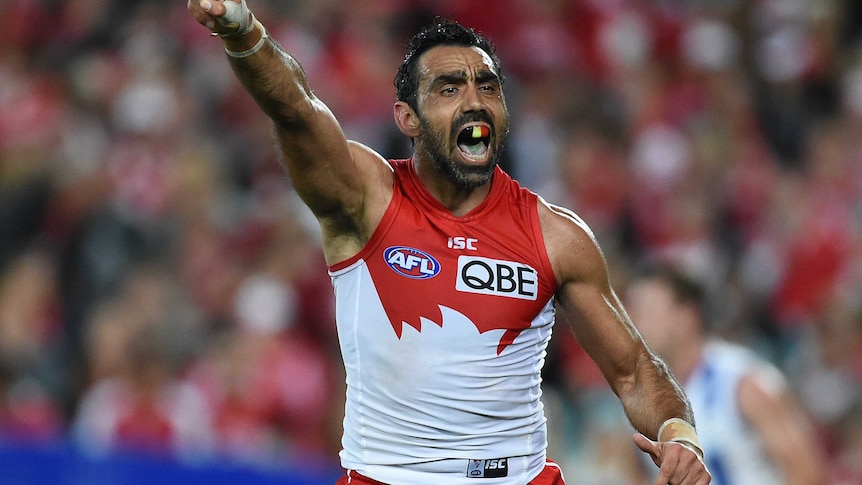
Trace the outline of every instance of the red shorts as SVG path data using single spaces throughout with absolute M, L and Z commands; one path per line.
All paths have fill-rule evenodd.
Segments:
M 546 465 L 543 470 L 536 478 L 531 481 L 528 485 L 565 485 L 561 470 L 557 464 L 551 460 L 547 460 Z M 387 484 L 365 477 L 354 471 L 350 470 L 337 481 L 335 485 L 385 485 Z M 477 479 L 477 482 L 481 482 L 481 479 Z

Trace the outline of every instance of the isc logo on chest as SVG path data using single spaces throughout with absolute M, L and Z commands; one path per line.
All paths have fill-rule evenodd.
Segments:
M 464 292 L 501 296 L 536 301 L 538 292 L 538 272 L 528 265 L 516 262 L 469 256 L 459 256 L 458 261 L 458 274 L 456 284 L 456 290 Z
M 448 248 L 461 250 L 465 249 L 473 251 L 477 250 L 476 244 L 478 243 L 478 239 L 474 238 L 464 237 L 457 236 L 459 237 L 449 237 L 447 244 Z

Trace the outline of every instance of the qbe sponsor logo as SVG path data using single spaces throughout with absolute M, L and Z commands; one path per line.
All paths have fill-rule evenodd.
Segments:
M 506 477 L 508 474 L 508 467 L 507 458 L 499 458 L 497 459 L 484 459 L 480 460 L 474 459 L 468 460 L 468 467 L 466 476 L 470 478 L 495 478 Z
M 456 284 L 456 291 L 492 295 L 536 301 L 538 286 L 538 272 L 528 265 L 516 262 L 469 256 L 459 256 L 458 261 L 458 274 Z
M 439 274 L 441 267 L 439 262 L 427 252 L 414 248 L 403 246 L 393 246 L 386 249 L 384 253 L 384 258 L 388 266 L 397 273 L 409 278 L 418 279 L 426 279 L 431 278 Z

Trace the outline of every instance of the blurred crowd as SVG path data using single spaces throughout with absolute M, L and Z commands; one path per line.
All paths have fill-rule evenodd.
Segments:
M 21 0 L 0 2 L 5 35 L 0 50 L 0 442 L 45 443 L 70 438 L 94 454 L 116 451 L 144 452 L 190 460 L 227 459 L 268 467 L 282 463 L 335 464 L 341 428 L 343 378 L 334 325 L 332 295 L 315 223 L 282 174 L 268 121 L 233 77 L 220 44 L 189 16 L 182 0 Z M 623 289 L 632 268 L 647 258 L 681 261 L 710 288 L 711 331 L 757 350 L 784 370 L 816 425 L 833 483 L 862 483 L 862 8 L 853 0 L 356 0 L 248 0 L 273 37 L 300 59 L 316 92 L 339 118 L 347 135 L 393 158 L 408 156 L 411 148 L 392 122 L 393 78 L 409 36 L 436 15 L 457 19 L 492 38 L 502 59 L 512 126 L 503 167 L 549 201 L 571 207 L 591 225 L 604 249 L 616 288 Z M 546 368 L 548 410 L 566 424 L 553 437 L 554 453 L 573 456 L 600 442 L 607 387 L 564 326 L 558 327 Z

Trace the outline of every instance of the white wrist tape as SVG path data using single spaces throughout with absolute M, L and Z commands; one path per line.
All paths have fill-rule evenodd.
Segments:
M 695 429 L 691 424 L 684 420 L 679 418 L 670 418 L 663 423 L 659 430 L 657 438 L 661 442 L 677 442 L 692 449 L 702 460 L 703 457 L 703 450 L 699 442 Z
M 240 59 L 248 57 L 258 52 L 262 48 L 266 41 L 269 37 L 268 33 L 265 27 L 261 24 L 255 21 L 253 25 L 255 24 L 259 24 L 262 32 L 261 37 L 255 45 L 249 49 L 244 51 L 232 51 L 226 48 L 224 50 L 227 55 L 233 58 Z
M 229 0 L 225 0 L 224 4 L 226 11 L 224 15 L 216 18 L 217 22 L 224 27 L 235 29 L 234 33 L 218 34 L 222 37 L 237 37 L 245 35 L 253 30 L 254 26 L 254 17 L 250 13 L 245 0 L 241 0 L 241 4 Z

